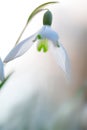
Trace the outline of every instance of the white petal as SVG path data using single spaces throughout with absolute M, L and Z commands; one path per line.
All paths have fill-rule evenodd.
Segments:
M 62 69 L 65 73 L 68 79 L 72 78 L 71 77 L 71 74 L 70 61 L 67 53 L 65 49 L 62 44 L 59 43 L 60 47 L 59 47 L 52 45 L 51 49 L 54 56 L 57 62 Z
M 2 61 L 0 57 L 0 80 L 3 81 L 4 79 L 4 66 Z
M 39 34 L 43 37 L 41 38 L 46 38 L 52 41 L 56 41 L 54 42 L 58 41 L 59 38 L 57 33 L 53 30 L 52 30 L 50 26 L 43 26 L 39 33 L 41 33 Z
M 4 61 L 6 63 L 22 55 L 27 51 L 28 51 L 28 50 L 33 44 L 33 40 L 35 39 L 36 35 L 36 34 L 33 35 L 24 40 L 14 47 L 6 57 Z

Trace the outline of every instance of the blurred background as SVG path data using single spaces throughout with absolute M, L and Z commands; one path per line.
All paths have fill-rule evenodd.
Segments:
M 15 129 L 22 130 L 22 128 L 17 127 L 19 119 L 17 115 L 21 118 L 22 114 L 21 113 L 25 113 L 24 109 L 28 113 L 29 109 L 29 102 L 33 94 L 37 92 L 38 98 L 37 106 L 35 109 L 35 113 L 32 119 L 31 124 L 42 124 L 40 123 L 46 121 L 50 119 L 50 115 L 54 117 L 51 121 L 52 123 L 54 119 L 58 118 L 54 116 L 56 112 L 60 106 L 70 100 L 71 104 L 71 99 L 75 96 L 79 88 L 83 88 L 87 80 L 87 22 L 87 0 L 59 0 L 60 4 L 50 5 L 48 8 L 52 11 L 53 15 L 53 21 L 52 28 L 58 33 L 61 42 L 66 49 L 69 56 L 71 62 L 72 78 L 72 82 L 68 81 L 64 73 L 56 63 L 53 56 L 51 54 L 50 49 L 46 54 L 37 52 L 35 44 L 32 46 L 30 50 L 21 57 L 15 60 L 8 63 L 5 67 L 5 74 L 7 75 L 9 72 L 14 71 L 13 75 L 1 90 L 0 93 L 0 122 L 1 130 L 11 130 Z M 14 45 L 22 29 L 25 24 L 28 17 L 31 12 L 35 8 L 39 5 L 45 2 L 49 2 L 46 0 L 34 0 L 30 1 L 26 0 L 18 1 L 17 0 L 13 1 L 9 0 L 7 1 L 3 0 L 0 5 L 0 35 L 1 35 L 0 40 L 0 55 L 3 60 L 8 53 Z M 38 31 L 42 26 L 43 11 L 35 17 L 29 25 L 23 36 L 21 40 Z M 79 99 L 74 102 L 75 109 L 74 116 L 78 110 L 78 114 L 80 109 L 87 112 L 86 103 L 87 97 L 86 90 L 85 90 Z M 14 117 L 16 120 L 16 124 L 12 123 L 11 127 L 9 127 L 9 121 L 14 121 Z M 82 116 L 85 123 L 87 117 Z M 32 127 L 31 125 L 31 129 L 35 129 L 37 125 Z M 61 106 L 64 108 L 63 111 L 69 107 Z M 71 111 L 72 106 L 73 105 L 69 105 Z M 28 115 L 28 114 L 24 114 L 22 119 L 24 119 L 24 115 Z M 81 115 L 87 115 L 86 113 Z M 49 121 L 48 124 L 52 124 Z M 46 117 L 43 115 L 47 115 Z

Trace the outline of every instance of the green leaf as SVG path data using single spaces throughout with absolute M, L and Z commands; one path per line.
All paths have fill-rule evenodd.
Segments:
M 50 2 L 48 2 L 43 4 L 39 6 L 35 9 L 34 10 L 30 15 L 27 21 L 27 25 L 33 17 L 40 12 L 44 10 L 44 7 L 48 6 L 47 5 L 59 3 L 60 2 L 54 1 Z
M 5 80 L 1 82 L 0 85 L 0 90 L 2 88 L 7 81 L 11 76 L 13 73 L 12 71 L 9 75 L 8 73 L 8 76 L 4 79 Z

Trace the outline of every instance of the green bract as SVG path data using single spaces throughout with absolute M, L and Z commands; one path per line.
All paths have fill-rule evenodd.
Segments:
M 41 35 L 40 34 L 38 35 L 37 36 L 38 39 L 42 39 Z
M 44 13 L 43 21 L 43 25 L 51 25 L 52 23 L 52 13 L 50 11 L 46 11 L 45 15 Z

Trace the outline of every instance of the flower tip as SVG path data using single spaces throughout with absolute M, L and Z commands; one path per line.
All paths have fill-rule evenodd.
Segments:
M 4 63 L 6 64 L 8 62 L 5 58 L 3 62 Z
M 6 57 L 3 62 L 5 64 L 12 60 L 13 59 L 9 59 L 8 57 Z

